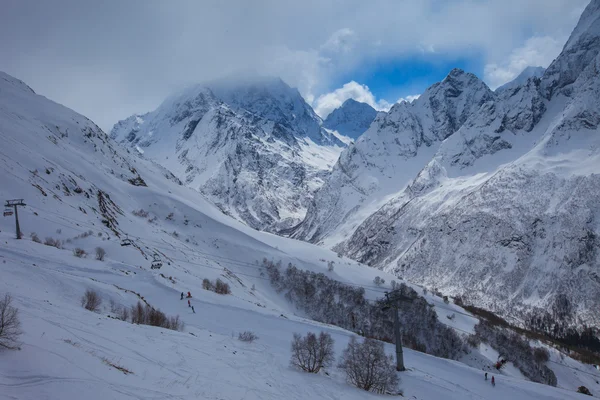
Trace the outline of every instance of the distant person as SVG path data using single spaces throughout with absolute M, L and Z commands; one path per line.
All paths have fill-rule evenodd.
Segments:
M 187 298 L 191 298 L 192 296 L 191 297 L 191 292 L 188 291 Z
M 486 371 L 485 376 L 485 377 L 486 382 L 488 378 L 488 374 Z
M 191 308 L 193 312 L 194 313 L 195 313 L 194 306 L 191 306 Z
M 188 307 L 191 307 L 191 304 L 189 299 L 188 302 Z
M 495 386 L 495 378 L 496 377 L 492 376 L 491 381 L 492 386 Z
M 184 292 L 181 292 L 181 296 L 180 300 L 182 300 L 184 297 Z

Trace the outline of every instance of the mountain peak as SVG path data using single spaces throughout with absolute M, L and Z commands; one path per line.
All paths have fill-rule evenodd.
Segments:
M 547 69 L 542 79 L 542 88 L 545 98 L 550 99 L 555 93 L 560 92 L 567 96 L 571 95 L 571 86 L 579 76 L 584 69 L 593 61 L 600 52 L 600 0 L 592 0 L 585 9 L 572 33 L 559 56 L 555 59 Z
M 449 73 L 447 77 L 455 78 L 458 77 L 465 75 L 466 73 L 465 71 L 459 68 L 453 68 Z
M 343 135 L 356 140 L 361 134 L 367 130 L 377 115 L 377 111 L 371 106 L 365 103 L 349 98 L 341 106 L 330 113 L 323 123 L 323 127 L 329 129 L 337 131 Z

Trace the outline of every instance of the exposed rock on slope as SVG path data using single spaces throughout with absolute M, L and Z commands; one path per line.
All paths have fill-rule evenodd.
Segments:
M 367 130 L 377 115 L 377 111 L 368 104 L 359 102 L 353 99 L 348 99 L 343 103 L 341 107 L 336 109 L 330 114 L 326 118 L 323 123 L 323 127 L 338 132 L 343 135 L 355 140 L 363 133 Z
M 315 190 L 322 185 L 322 179 L 330 169 L 344 146 L 338 139 L 321 128 L 321 120 L 304 101 L 296 89 L 292 89 L 279 79 L 261 79 L 248 83 L 217 82 L 207 86 L 196 86 L 168 99 L 155 111 L 139 116 L 133 116 L 116 124 L 111 133 L 112 137 L 124 144 L 130 146 L 169 169 L 189 186 L 202 192 L 224 212 L 258 229 L 277 231 L 297 223 L 302 219 Z

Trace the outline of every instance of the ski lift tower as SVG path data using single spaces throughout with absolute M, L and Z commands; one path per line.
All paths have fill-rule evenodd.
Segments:
M 402 338 L 400 328 L 399 316 L 398 315 L 400 302 L 412 302 L 414 299 L 405 295 L 399 290 L 393 290 L 391 293 L 385 292 L 386 299 L 383 303 L 382 311 L 392 309 L 394 318 L 394 330 L 396 350 L 396 371 L 405 371 L 406 369 L 404 363 L 402 344 Z
M 17 239 L 22 239 L 22 234 L 20 230 L 19 222 L 18 217 L 18 206 L 26 206 L 22 199 L 14 199 L 12 200 L 6 200 L 5 206 L 6 208 L 3 215 L 5 216 L 10 216 L 14 213 L 10 209 L 10 207 L 14 207 L 14 211 L 16 227 L 16 235 Z

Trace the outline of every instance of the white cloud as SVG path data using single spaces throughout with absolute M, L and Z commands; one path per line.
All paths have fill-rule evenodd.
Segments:
M 397 103 L 404 102 L 412 103 L 412 102 L 420 97 L 420 94 L 415 94 L 417 95 L 408 95 L 404 97 L 400 97 L 397 101 Z
M 484 66 L 484 79 L 492 89 L 494 89 L 514 79 L 528 66 L 538 66 L 547 67 L 560 52 L 567 38 L 558 39 L 547 36 L 541 37 L 533 37 L 527 40 L 523 46 L 516 49 L 512 52 L 506 61 L 498 63 L 490 63 Z
M 354 45 L 354 42 L 356 39 L 355 33 L 351 29 L 347 28 L 342 28 L 332 34 L 326 42 L 322 45 L 320 49 L 324 54 L 333 53 L 347 53 L 351 51 Z
M 357 101 L 365 103 L 370 105 L 377 110 L 382 110 L 387 111 L 391 106 L 388 102 L 382 99 L 378 100 L 375 97 L 368 87 L 368 86 L 352 81 L 345 84 L 340 88 L 334 90 L 334 91 L 322 95 L 317 98 L 313 105 L 316 113 L 323 118 L 325 118 L 334 110 L 342 105 L 346 100 L 351 98 Z
M 26 1 L 14 1 L 0 13 L 0 69 L 25 81 L 39 93 L 76 109 L 108 129 L 119 119 L 154 108 L 165 97 L 184 86 L 230 75 L 241 69 L 281 76 L 288 83 L 297 87 L 307 100 L 318 98 L 343 77 L 349 80 L 358 68 L 364 68 L 363 77 L 373 65 L 418 57 L 440 60 L 480 58 L 488 66 L 486 76 L 492 86 L 511 78 L 523 64 L 519 59 L 535 64 L 547 64 L 548 57 L 527 53 L 536 50 L 541 54 L 555 56 L 555 45 L 546 51 L 530 46 L 528 51 L 517 52 L 533 31 L 537 38 L 546 38 L 546 45 L 554 40 L 561 46 L 576 23 L 582 8 L 590 0 L 460 0 L 450 1 L 428 0 L 349 0 L 343 1 L 305 0 L 301 2 L 256 0 L 249 6 L 247 0 L 152 2 L 136 1 L 88 2 L 85 7 L 74 7 L 72 0 L 57 0 L 50 2 L 36 2 L 36 8 Z M 389 88 L 406 92 L 421 88 Z M 107 29 L 103 21 L 110 21 L 111 29 Z

